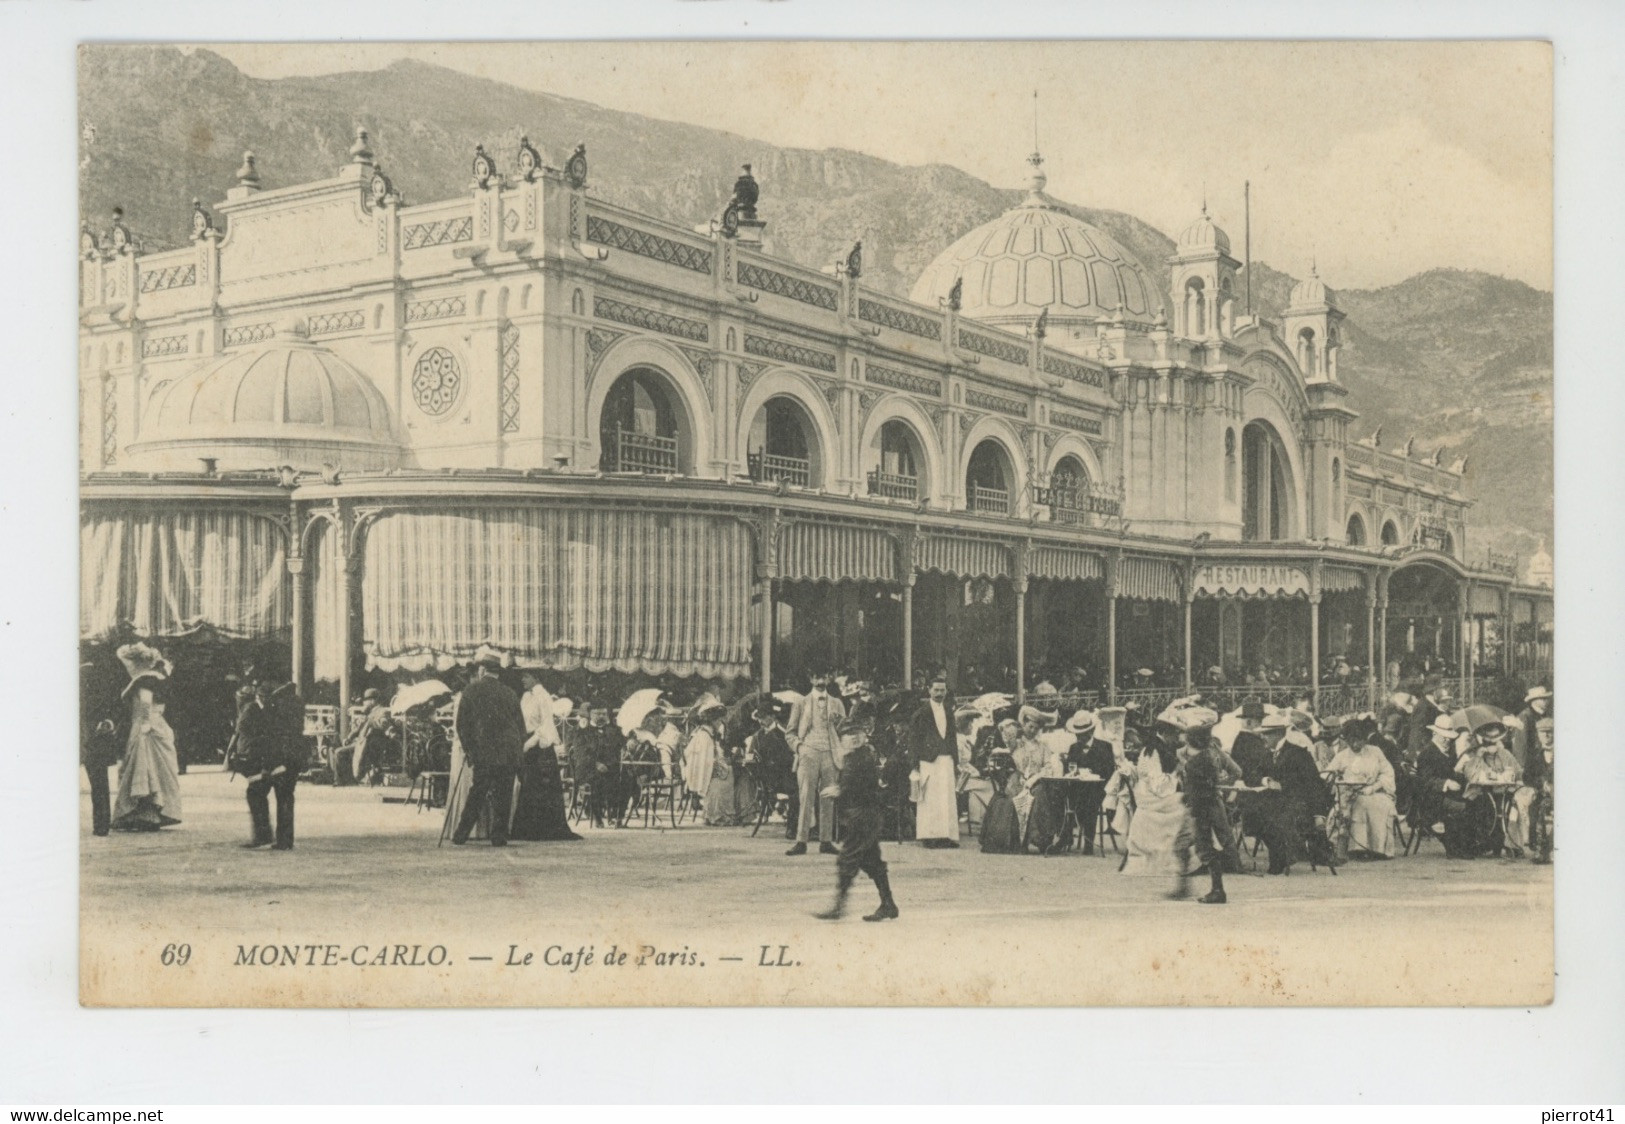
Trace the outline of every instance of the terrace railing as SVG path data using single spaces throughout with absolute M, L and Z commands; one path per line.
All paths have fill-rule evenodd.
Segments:
M 1008 514 L 1010 510 L 1010 493 L 1008 489 L 992 488 L 973 483 L 970 487 L 970 508 L 973 512 L 988 514 Z
M 679 473 L 679 451 L 677 438 L 645 434 L 617 428 L 612 463 L 612 471 L 675 474 Z
M 918 478 L 910 475 L 888 473 L 878 470 L 870 470 L 867 480 L 869 495 L 909 501 L 917 501 L 919 492 Z
M 763 453 L 747 453 L 747 467 L 751 479 L 758 482 L 782 482 L 793 486 L 806 487 L 810 485 L 810 463 L 808 459 L 774 455 Z

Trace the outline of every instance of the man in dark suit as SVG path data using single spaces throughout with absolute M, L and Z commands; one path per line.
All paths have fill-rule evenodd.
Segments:
M 475 679 L 463 690 L 456 714 L 456 731 L 466 759 L 473 775 L 467 799 L 451 839 L 455 845 L 465 845 L 483 810 L 490 808 L 490 841 L 493 846 L 507 845 L 514 783 L 527 734 L 522 709 L 517 695 L 496 677 L 501 662 L 492 655 L 477 662 Z
M 1412 810 L 1412 825 L 1417 830 L 1426 829 L 1439 836 L 1448 856 L 1472 857 L 1462 854 L 1466 823 L 1464 819 L 1465 804 L 1460 795 L 1463 785 L 1457 772 L 1458 758 L 1456 743 L 1458 732 L 1451 717 L 1439 715 L 1430 728 L 1430 742 L 1421 751 L 1417 760 L 1416 795 Z
M 1399 747 L 1402 752 L 1404 761 L 1413 766 L 1422 751 L 1432 741 L 1432 728 L 1442 712 L 1440 705 L 1443 693 L 1442 682 L 1436 677 L 1431 677 L 1423 683 L 1421 695 L 1408 719 L 1405 739 Z M 1392 762 L 1398 770 L 1398 763 Z
M 860 871 L 870 876 L 881 896 L 880 908 L 863 918 L 868 922 L 879 922 L 900 917 L 891 892 L 887 865 L 883 859 L 880 844 L 882 834 L 884 791 L 879 761 L 868 741 L 869 726 L 860 721 L 845 717 L 839 725 L 844 763 L 838 786 L 828 791 L 841 797 L 843 838 L 837 861 L 837 886 L 835 900 L 829 909 L 815 915 L 822 920 L 838 920 L 843 916 L 846 899 L 851 885 Z
M 1312 755 L 1301 743 L 1287 738 L 1293 724 L 1287 712 L 1278 712 L 1264 719 L 1260 731 L 1267 747 L 1267 763 L 1258 781 L 1268 789 L 1255 797 L 1260 836 L 1268 850 L 1269 861 L 1268 874 L 1287 874 L 1293 862 L 1303 857 L 1306 847 L 1313 846 L 1317 848 L 1311 856 L 1316 862 L 1327 862 L 1330 848 L 1314 842 L 1314 816 L 1326 814 L 1330 804 L 1330 794 L 1320 776 Z
M 94 662 L 81 663 L 81 762 L 89 778 L 92 807 L 93 833 L 97 836 L 109 836 L 111 824 L 111 793 L 108 769 L 119 763 L 124 747 L 119 734 L 119 725 L 111 716 L 118 713 L 116 693 L 109 691 L 105 677 Z
M 1112 744 L 1096 737 L 1097 717 L 1092 711 L 1079 709 L 1068 720 L 1064 728 L 1076 738 L 1066 760 L 1067 772 L 1089 772 L 1101 778 L 1101 783 L 1088 782 L 1077 786 L 1075 810 L 1083 839 L 1083 854 L 1094 854 L 1094 840 L 1107 782 L 1116 770 L 1115 753 Z
M 1272 761 L 1272 756 L 1260 731 L 1265 714 L 1263 704 L 1258 698 L 1248 698 L 1240 709 L 1243 727 L 1235 736 L 1230 747 L 1230 756 L 1242 770 L 1244 783 L 1251 787 L 1259 787 Z M 1261 800 L 1254 793 L 1240 793 L 1236 799 L 1242 814 L 1242 827 L 1245 834 L 1261 838 L 1264 831 Z
M 947 683 L 944 675 L 938 674 L 931 681 L 927 700 L 916 711 L 909 722 L 907 742 L 920 775 L 922 790 L 917 806 L 916 835 L 924 847 L 936 849 L 958 847 L 958 812 L 955 773 L 958 754 L 958 738 L 947 693 Z
M 298 778 L 306 763 L 303 702 L 292 682 L 279 683 L 261 667 L 253 672 L 252 694 L 240 707 L 236 729 L 236 768 L 246 779 L 246 796 L 251 818 L 251 839 L 242 846 L 249 849 L 271 846 L 275 850 L 292 850 L 294 843 L 294 794 Z M 269 809 L 270 796 L 274 791 L 277 805 L 275 830 L 273 835 Z

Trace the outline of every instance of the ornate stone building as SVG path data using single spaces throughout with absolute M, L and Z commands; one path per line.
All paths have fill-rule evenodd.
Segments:
M 300 679 L 333 680 L 346 697 L 361 668 L 409 671 L 464 661 L 489 648 L 520 664 L 785 682 L 824 662 L 891 679 L 945 664 L 959 689 L 1017 687 L 1036 669 L 1083 666 L 1105 692 L 1142 663 L 1179 681 L 1211 665 L 1284 667 L 1310 687 L 1335 656 L 1378 671 L 1402 656 L 1440 660 L 1467 675 L 1549 662 L 1550 593 L 1515 586 L 1508 563 L 1470 563 L 1462 466 L 1350 439 L 1355 416 L 1337 374 L 1342 312 L 1317 276 L 1298 284 L 1280 323 L 1244 312 L 1229 238 L 1204 214 L 1179 236 L 1168 294 L 1120 245 L 1049 199 L 1036 153 L 1024 202 L 949 246 L 903 301 L 864 286 L 861 245 L 828 269 L 814 270 L 763 253 L 759 187 L 746 169 L 724 214 L 698 232 L 596 199 L 584 146 L 555 168 L 527 141 L 506 162 L 477 148 L 466 196 L 408 207 L 359 132 L 350 162 L 327 181 L 266 189 L 250 155 L 218 207 L 195 206 L 193 239 L 184 249 L 144 254 L 121 222 L 81 237 L 84 633 L 287 638 Z M 1533 645 L 1507 644 L 1516 623 L 1535 622 Z

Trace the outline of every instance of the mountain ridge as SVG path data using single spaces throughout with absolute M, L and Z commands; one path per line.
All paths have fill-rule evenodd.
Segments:
M 751 162 L 761 186 L 770 252 L 816 268 L 837 259 L 860 237 L 865 241 L 867 282 L 904 298 L 916 277 L 954 239 L 1019 202 L 1024 191 L 995 187 L 947 163 L 905 166 L 854 149 L 791 149 L 723 130 L 604 108 L 569 96 L 527 90 L 413 59 L 400 59 L 379 70 L 274 79 L 253 78 L 208 48 L 87 45 L 80 52 L 81 210 L 99 224 L 114 205 L 124 205 L 130 225 L 151 247 L 185 243 L 193 197 L 212 204 L 232 182 L 244 150 L 253 149 L 267 184 L 288 184 L 329 177 L 347 160 L 355 121 L 366 122 L 380 161 L 411 204 L 464 195 L 474 143 L 482 143 L 502 161 L 525 132 L 555 165 L 580 141 L 588 144 L 593 190 L 607 201 L 686 226 L 720 214 L 740 165 Z M 1489 547 L 1526 556 L 1552 537 L 1552 296 L 1520 281 L 1441 265 L 1380 289 L 1333 289 L 1346 316 L 1340 371 L 1364 434 L 1381 425 L 1394 448 L 1412 433 L 1426 449 L 1442 442 L 1469 459 L 1470 555 Z M 1108 233 L 1142 263 L 1166 305 L 1173 238 L 1130 213 L 1068 204 L 1066 209 Z M 1256 311 L 1277 319 L 1296 279 L 1261 262 L 1252 263 Z

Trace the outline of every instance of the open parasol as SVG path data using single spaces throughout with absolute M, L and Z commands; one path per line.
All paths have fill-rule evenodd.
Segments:
M 616 714 L 616 723 L 622 732 L 629 735 L 640 726 L 646 717 L 660 705 L 662 691 L 658 688 L 646 688 L 636 691 L 623 702 Z
M 1454 712 L 1451 716 L 1452 723 L 1460 730 L 1475 731 L 1483 725 L 1499 723 L 1505 726 L 1508 722 L 1508 713 L 1500 708 L 1487 704 L 1475 704 Z
M 992 692 L 981 695 L 968 704 L 978 710 L 990 720 L 997 711 L 1010 707 L 1013 702 L 1013 696 L 1005 693 Z
M 390 706 L 391 712 L 397 715 L 403 715 L 416 708 L 443 700 L 452 694 L 450 687 L 438 679 L 428 679 L 402 687 L 395 695 Z

